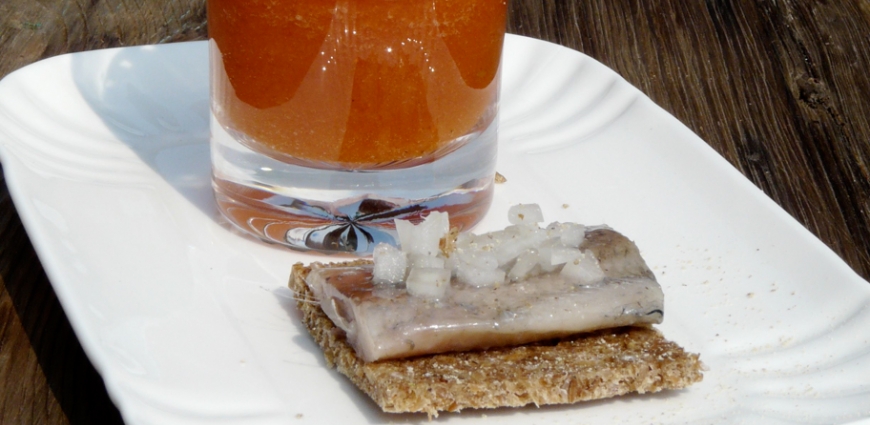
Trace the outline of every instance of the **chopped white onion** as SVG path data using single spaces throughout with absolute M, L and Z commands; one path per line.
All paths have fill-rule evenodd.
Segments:
M 473 245 L 476 245 L 475 238 L 475 234 L 468 232 L 458 233 L 456 240 L 455 245 L 457 249 L 469 248 Z
M 460 253 L 458 256 L 458 262 L 457 266 L 460 267 L 466 265 L 483 270 L 494 270 L 499 267 L 499 263 L 494 252 L 486 250 L 474 249 Z
M 409 266 L 412 268 L 437 268 L 441 269 L 445 268 L 445 259 L 441 257 L 435 256 L 413 254 L 409 256 Z
M 497 258 L 499 266 L 503 266 L 515 260 L 521 254 L 529 249 L 537 247 L 547 240 L 547 233 L 541 229 L 537 228 L 531 229 L 523 229 L 516 226 L 510 237 L 505 239 L 498 245 L 493 248 Z
M 394 247 L 385 243 L 381 243 L 374 248 L 373 255 L 374 264 L 373 273 L 373 280 L 375 284 L 395 284 L 404 281 L 407 267 L 407 261 L 406 254 Z
M 450 283 L 451 274 L 449 270 L 441 268 L 419 268 L 415 267 L 410 269 L 406 282 L 406 288 L 409 293 L 414 296 L 437 299 L 441 298 L 445 295 Z
M 395 225 L 399 241 L 399 247 L 403 252 L 407 253 L 411 252 L 411 247 L 416 243 L 415 240 L 416 235 L 415 226 L 410 220 L 403 220 L 395 219 Z
M 508 278 L 512 281 L 519 281 L 528 278 L 539 261 L 538 252 L 536 249 L 529 249 L 518 256 L 515 263 L 508 273 Z
M 538 258 L 539 258 L 538 265 L 542 272 L 547 273 L 556 271 L 561 264 L 561 263 L 553 264 L 552 259 L 554 247 L 554 243 L 546 243 L 537 248 L 539 253 Z
M 561 224 L 560 241 L 563 245 L 574 248 L 578 248 L 584 240 L 586 228 L 583 224 L 569 223 Z
M 508 219 L 511 224 L 533 224 L 543 222 L 543 214 L 538 204 L 519 204 L 510 207 L 508 214 Z
M 567 280 L 574 281 L 581 284 L 591 284 L 606 277 L 596 258 L 590 254 L 585 254 L 580 258 L 566 264 L 564 266 L 560 272 L 560 276 Z
M 396 220 L 396 229 L 399 237 L 399 241 L 402 251 L 408 254 L 413 254 L 435 256 L 440 252 L 440 241 L 449 231 L 449 221 L 446 213 L 434 211 L 424 218 L 424 221 L 415 226 L 410 221 L 404 220 Z
M 488 270 L 479 268 L 470 265 L 461 266 L 457 271 L 457 276 L 458 280 L 466 284 L 478 287 L 486 287 L 499 285 L 504 283 L 506 275 L 505 271 L 500 269 L 492 269 Z
M 448 254 L 441 252 L 441 240 L 449 234 L 449 222 L 447 213 L 432 212 L 416 227 L 409 221 L 395 220 L 401 249 L 377 246 L 375 250 L 375 283 L 397 283 L 404 280 L 411 295 L 438 299 L 449 291 L 451 275 L 460 283 L 477 287 L 500 285 L 508 280 L 515 282 L 544 273 L 558 273 L 564 278 L 584 284 L 602 280 L 605 276 L 593 254 L 580 251 L 587 229 L 583 224 L 555 222 L 542 229 L 543 215 L 537 204 L 521 204 L 510 207 L 508 219 L 512 225 L 502 230 L 482 234 L 460 233 L 453 244 L 453 251 Z
M 563 245 L 561 243 L 553 246 L 550 252 L 550 265 L 558 265 L 567 263 L 579 259 L 584 255 L 583 252 L 575 248 L 571 248 Z

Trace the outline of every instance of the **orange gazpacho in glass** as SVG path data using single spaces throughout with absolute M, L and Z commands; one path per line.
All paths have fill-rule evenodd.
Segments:
M 473 133 L 483 131 L 497 114 L 498 80 L 506 14 L 506 0 L 208 0 L 209 34 L 212 41 L 212 108 L 217 121 L 247 148 L 280 160 L 316 168 L 373 169 L 405 167 L 434 160 L 460 147 Z

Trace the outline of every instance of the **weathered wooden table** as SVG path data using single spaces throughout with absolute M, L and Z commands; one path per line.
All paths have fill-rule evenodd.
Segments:
M 728 0 L 638 2 L 617 0 L 512 0 L 509 31 L 555 42 L 584 52 L 611 67 L 688 126 L 866 278 L 870 277 L 870 32 L 870 1 Z M 120 423 L 121 419 L 77 341 L 36 256 L 3 183 L 0 187 L 0 424 Z M 0 77 L 37 60 L 59 54 L 97 48 L 203 39 L 207 32 L 204 0 L 156 0 L 148 2 L 125 0 L 3 0 L 0 4 Z

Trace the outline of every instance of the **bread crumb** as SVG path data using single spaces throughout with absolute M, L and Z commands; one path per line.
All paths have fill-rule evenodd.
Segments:
M 503 175 L 498 172 L 495 173 L 494 182 L 497 184 L 502 184 L 507 182 L 507 180 Z

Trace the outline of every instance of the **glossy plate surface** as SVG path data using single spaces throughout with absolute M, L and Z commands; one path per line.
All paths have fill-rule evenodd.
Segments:
M 207 48 L 204 42 L 95 51 L 56 57 L 19 70 L 0 82 L 0 143 L 4 170 L 15 204 L 75 331 L 128 424 L 428 423 L 425 415 L 385 415 L 335 371 L 329 370 L 302 326 L 286 283 L 292 263 L 330 259 L 267 245 L 233 232 L 216 211 L 209 181 Z M 519 202 L 541 204 L 547 220 L 606 223 L 634 239 L 664 288 L 667 308 L 662 329 L 668 338 L 701 355 L 708 368 L 703 382 L 685 391 L 620 398 L 571 406 L 477 411 L 440 415 L 438 423 L 556 424 L 737 423 L 747 424 L 844 423 L 870 417 L 870 285 L 713 151 L 702 140 L 609 69 L 578 52 L 531 39 L 509 36 L 506 43 L 498 169 L 509 181 L 497 187 L 493 207 L 477 232 L 505 226 L 507 207 Z

